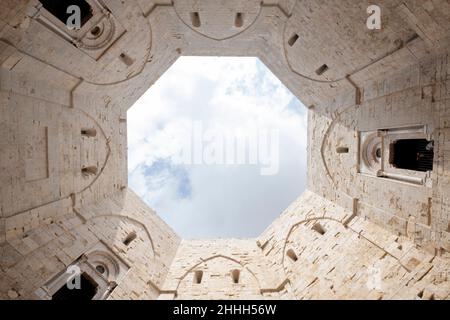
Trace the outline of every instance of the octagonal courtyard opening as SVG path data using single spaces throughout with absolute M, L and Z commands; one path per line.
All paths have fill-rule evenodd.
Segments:
M 307 110 L 302 104 L 257 57 L 204 57 L 182 56 L 162 75 L 128 111 L 128 170 L 129 186 L 183 238 L 250 238 L 258 236 L 283 210 L 305 190 L 306 180 L 306 160 Z

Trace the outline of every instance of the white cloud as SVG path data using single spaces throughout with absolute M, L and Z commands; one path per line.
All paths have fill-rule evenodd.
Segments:
M 182 57 L 144 94 L 128 112 L 129 176 L 129 185 L 138 194 L 169 223 L 179 235 L 185 238 L 255 237 L 305 189 L 306 169 L 306 110 L 296 99 L 257 58 Z M 238 131 L 245 135 L 256 126 L 260 129 L 274 129 L 279 131 L 279 153 L 280 169 L 276 175 L 262 176 L 258 165 L 176 165 L 175 158 L 191 133 L 190 128 L 193 122 L 201 122 L 205 129 L 221 133 L 225 130 Z

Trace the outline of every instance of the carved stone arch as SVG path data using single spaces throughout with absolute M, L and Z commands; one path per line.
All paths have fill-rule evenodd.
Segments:
M 76 299 L 77 294 L 67 290 L 66 285 L 74 275 L 80 276 L 85 280 L 85 284 L 90 284 L 87 289 L 82 287 L 78 289 L 85 289 L 84 294 L 84 299 L 102 300 L 107 299 L 110 294 L 123 279 L 130 266 L 117 255 L 103 242 L 99 241 L 92 247 L 67 267 L 57 273 L 44 284 L 44 285 L 34 293 L 42 299 Z M 88 292 L 92 293 L 87 297 L 85 296 Z
M 37 98 L 36 100 L 43 103 L 35 103 L 35 117 L 31 122 L 29 117 L 19 117 L 19 124 L 25 132 L 15 140 L 13 146 L 25 155 L 24 160 L 18 163 L 10 162 L 6 170 L 14 184 L 4 185 L 5 190 L 20 188 L 21 194 L 12 193 L 21 199 L 12 199 L 11 206 L 4 209 L 4 217 L 10 217 L 23 214 L 30 210 L 52 205 L 57 206 L 57 202 L 70 200 L 72 195 L 81 193 L 94 185 L 107 166 L 111 151 L 108 138 L 95 118 L 80 109 L 69 108 Z M 34 101 L 29 97 L 14 93 L 10 97 L 11 104 L 16 106 L 17 112 L 25 112 L 27 103 Z M 83 128 L 88 128 L 96 132 L 95 137 L 84 138 L 83 133 Z M 36 189 L 42 189 L 53 190 L 36 196 Z M 20 170 L 15 170 L 14 166 L 19 166 Z
M 370 239 L 335 219 L 327 217 L 318 217 L 301 221 L 292 225 L 285 239 L 283 247 L 282 264 L 285 273 L 296 293 L 298 298 L 315 298 L 319 295 L 334 298 L 339 298 L 345 295 L 349 297 L 362 297 L 374 291 L 378 292 L 381 296 L 394 293 L 395 285 L 399 281 L 404 273 L 411 272 L 395 254 L 389 251 L 385 246 L 377 244 L 375 239 Z M 289 245 L 291 238 L 298 232 L 302 244 Z M 299 259 L 286 259 L 287 253 L 293 248 L 297 249 L 296 255 Z M 369 257 L 363 261 L 353 259 L 354 255 L 359 256 L 365 254 Z M 345 280 L 357 277 L 361 287 L 355 286 L 353 281 Z
M 378 1 L 377 5 L 381 6 L 383 14 L 383 33 L 369 33 L 366 24 L 368 16 L 366 10 L 372 3 L 367 0 L 360 1 L 344 0 L 339 3 L 339 8 L 348 14 L 342 15 L 336 13 L 335 5 L 332 0 L 328 0 L 321 2 L 313 0 L 304 1 L 296 1 L 292 14 L 286 25 L 284 33 L 284 46 L 287 60 L 291 70 L 301 76 L 317 82 L 336 82 L 344 80 L 351 75 L 365 68 L 376 61 L 381 59 L 400 49 L 402 45 L 414 36 L 414 31 L 394 18 L 395 12 L 391 9 L 397 1 L 386 0 Z M 316 41 L 315 30 L 320 30 L 324 36 L 322 41 Z M 310 52 L 320 52 L 321 56 L 311 55 Z M 355 28 L 355 21 L 359 21 L 361 27 Z M 324 26 L 325 17 L 330 21 Z M 367 41 L 356 41 L 356 39 L 367 39 Z M 348 59 L 349 55 L 353 59 Z
M 360 234 L 351 228 L 352 227 L 345 226 L 343 222 L 333 218 L 329 217 L 317 217 L 315 218 L 311 218 L 300 221 L 292 225 L 289 230 L 285 238 L 284 237 L 283 251 L 282 249 L 283 254 L 281 260 L 284 269 L 284 263 L 286 255 L 288 242 L 291 236 L 296 230 L 299 226 L 309 222 L 321 222 L 319 221 L 329 222 L 341 225 L 344 228 L 355 234 L 358 234 L 361 239 L 365 241 L 369 242 L 378 247 L 373 241 Z M 400 262 L 398 258 L 393 254 L 389 252 L 385 252 L 391 256 L 395 259 Z M 312 224 L 311 229 L 313 230 L 315 229 Z
M 327 129 L 323 137 L 321 148 L 321 156 L 324 167 L 331 182 L 335 188 L 351 197 L 356 195 L 347 192 L 347 190 L 352 190 L 356 184 L 355 181 L 355 175 L 357 171 L 357 160 L 358 140 L 354 128 L 348 126 L 342 118 L 346 115 L 341 115 L 335 119 L 334 119 Z
M 76 135 L 79 139 L 79 147 L 81 166 L 76 177 L 77 177 L 78 187 L 75 193 L 80 193 L 92 186 L 97 180 L 103 172 L 108 162 L 111 151 L 108 138 L 102 128 L 92 116 L 79 109 L 74 109 L 79 114 L 78 118 L 80 119 L 78 126 L 73 129 Z M 88 128 L 96 133 L 95 136 L 87 137 L 84 132 Z
M 96 270 L 102 274 L 106 278 L 110 281 L 117 281 L 120 275 L 120 266 L 117 260 L 107 252 L 98 250 L 90 252 L 85 256 L 88 258 L 89 263 L 93 265 Z M 102 269 L 104 270 L 100 270 L 100 266 Z
M 284 239 L 283 247 L 281 259 L 281 263 L 283 267 L 283 270 L 285 270 L 285 260 L 288 252 L 290 248 L 287 248 L 288 242 L 292 234 L 296 229 L 299 226 L 306 223 L 313 221 L 326 220 L 330 220 L 338 222 L 339 221 L 332 218 L 320 217 L 322 218 L 317 217 L 319 218 L 311 218 L 302 220 L 292 225 L 289 229 L 285 238 Z M 300 254 L 296 253 L 297 257 L 298 256 Z
M 259 286 L 259 281 L 254 272 L 246 266 L 239 261 L 233 258 L 223 255 L 216 255 L 205 259 L 201 259 L 201 261 L 197 263 L 193 266 L 188 269 L 183 275 L 184 276 L 180 277 L 180 281 L 182 280 L 191 272 L 197 267 L 202 264 L 211 260 L 220 258 L 224 259 L 229 260 L 239 265 L 244 269 L 248 270 L 255 278 Z
M 236 270 L 241 270 L 241 279 L 247 272 L 250 277 L 251 281 L 255 284 L 253 288 L 247 282 L 245 287 L 249 290 L 253 292 L 253 295 L 258 296 L 261 294 L 261 289 L 260 282 L 255 273 L 249 268 L 244 264 L 234 258 L 223 255 L 216 255 L 210 257 L 206 259 L 202 259 L 184 272 L 184 274 L 180 277 L 176 287 L 177 295 L 182 295 L 182 292 L 180 292 L 180 288 L 183 283 L 190 282 L 188 278 L 189 275 L 194 274 L 194 272 L 201 269 L 204 269 L 202 276 L 204 278 L 209 276 L 212 271 L 216 277 L 220 274 L 224 276 L 226 279 L 225 285 L 229 285 L 232 286 L 237 284 L 233 283 L 232 272 Z M 209 263 L 213 262 L 218 259 L 222 260 L 221 265 L 221 270 L 210 270 L 207 268 Z M 222 269 L 224 264 L 226 266 L 226 261 L 230 264 L 228 268 Z M 242 280 L 243 284 L 246 280 Z M 199 268 L 203 266 L 205 268 Z M 200 284 L 194 284 L 197 285 L 202 285 Z
M 193 0 L 174 0 L 174 8 L 177 15 L 186 26 L 195 32 L 213 40 L 225 40 L 236 36 L 243 32 L 252 26 L 260 15 L 261 9 L 261 1 L 257 0 L 242 0 L 232 1 L 210 0 L 197 1 Z

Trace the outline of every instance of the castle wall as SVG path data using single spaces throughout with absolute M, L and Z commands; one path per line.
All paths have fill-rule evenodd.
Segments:
M 166 294 L 161 296 L 161 299 L 264 299 L 268 298 L 277 299 L 283 298 L 288 299 L 294 298 L 285 287 L 286 279 L 282 274 L 280 267 L 265 258 L 254 239 L 242 240 L 232 239 L 234 240 L 182 240 L 164 285 L 164 290 Z M 239 280 L 234 284 L 232 274 L 235 269 L 239 272 Z M 202 279 L 201 283 L 196 282 L 196 272 L 202 272 Z
M 0 0 L 0 299 L 48 299 L 55 281 L 76 261 L 85 266 L 91 265 L 91 275 L 96 277 L 95 264 L 100 262 L 110 269 L 107 278 L 110 299 L 198 299 L 215 298 L 288 299 L 347 298 L 382 299 L 449 298 L 448 272 L 450 243 L 449 217 L 450 61 L 449 54 L 450 6 L 447 0 L 423 1 L 378 1 L 383 13 L 383 30 L 370 32 L 365 25 L 369 1 L 312 1 L 276 0 L 260 1 L 107 1 L 107 8 L 101 8 L 92 1 L 94 16 L 78 33 L 68 32 L 60 22 L 40 8 L 38 0 Z M 309 109 L 308 148 L 308 191 L 292 204 L 258 239 L 201 241 L 182 240 L 127 187 L 126 110 L 182 55 L 258 56 Z M 381 170 L 362 167 L 362 133 L 421 125 L 424 137 L 434 141 L 433 171 L 423 176 L 410 172 L 399 172 L 415 183 L 386 178 Z M 198 271 L 203 271 L 202 283 L 194 283 Z M 239 282 L 235 282 L 232 272 L 239 270 Z M 97 25 L 101 32 L 92 32 Z
M 258 243 L 267 259 L 282 268 L 292 295 L 299 299 L 424 299 L 432 298 L 443 299 L 449 296 L 447 268 L 448 262 L 445 257 L 440 258 L 419 249 L 408 238 L 396 235 L 366 219 L 353 216 L 352 212 L 341 207 L 311 192 L 307 191 L 292 204 L 258 239 Z
M 367 82 L 360 88 L 364 92 L 362 104 L 344 108 L 331 117 L 325 116 L 318 112 L 309 112 L 309 123 L 316 124 L 309 127 L 309 156 L 308 187 L 313 191 L 353 211 L 356 215 L 370 219 L 397 234 L 407 236 L 415 242 L 431 252 L 442 250 L 448 253 L 449 245 L 448 213 L 447 204 L 449 179 L 447 167 L 448 111 L 450 107 L 448 92 L 450 63 L 448 55 L 441 55 L 431 60 L 425 60 L 415 66 L 395 74 L 391 78 Z M 360 170 L 362 160 L 360 156 L 364 147 L 359 133 L 378 129 L 403 128 L 415 125 L 426 126 L 426 137 L 434 142 L 435 148 L 434 167 L 425 184 L 420 185 L 378 177 L 374 171 L 373 176 L 362 174 Z M 337 147 L 347 147 L 350 152 L 343 154 L 337 153 Z
M 45 298 L 45 293 L 41 287 L 45 286 L 54 276 L 62 272 L 86 253 L 101 244 L 105 246 L 104 252 L 123 264 L 126 270 L 109 298 L 114 299 L 157 299 L 180 240 L 134 193 L 128 191 L 97 203 L 63 212 L 51 223 L 34 228 L 23 235 L 2 244 L 2 266 L 1 296 L 4 300 L 10 298 L 31 299 Z M 135 233 L 137 238 L 127 245 L 123 242 L 130 233 Z

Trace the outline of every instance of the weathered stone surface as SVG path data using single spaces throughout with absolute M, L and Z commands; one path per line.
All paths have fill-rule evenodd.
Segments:
M 104 16 L 97 11 L 77 34 L 66 32 L 59 22 L 42 10 L 38 0 L 0 0 L 0 299 L 49 299 L 48 285 L 69 266 L 92 255 L 92 250 L 101 247 L 114 265 L 120 265 L 116 286 L 112 286 L 108 299 L 325 299 L 449 299 L 450 291 L 450 5 L 449 0 L 379 0 L 383 18 L 383 30 L 370 31 L 366 27 L 368 1 L 339 0 L 201 1 L 180 0 L 168 1 L 105 1 L 109 15 Z M 204 241 L 182 240 L 127 187 L 126 111 L 165 71 L 181 55 L 219 55 L 258 56 L 308 108 L 308 189 L 257 239 Z M 361 173 L 361 132 L 420 126 L 427 140 L 435 140 L 433 171 L 425 176 L 402 170 L 403 180 L 386 176 L 390 168 Z M 105 40 L 92 31 L 101 20 L 104 34 L 114 30 Z

